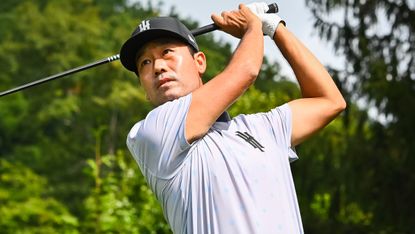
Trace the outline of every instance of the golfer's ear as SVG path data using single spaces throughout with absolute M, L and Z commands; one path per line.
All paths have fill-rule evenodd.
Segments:
M 198 66 L 198 71 L 200 75 L 203 75 L 206 70 L 206 57 L 204 53 L 200 51 L 194 54 L 194 60 L 196 64 L 197 68 Z

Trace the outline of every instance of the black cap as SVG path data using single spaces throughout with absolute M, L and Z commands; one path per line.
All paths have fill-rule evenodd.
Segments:
M 136 72 L 136 61 L 135 61 L 137 52 L 148 42 L 152 40 L 164 37 L 172 37 L 180 40 L 188 44 L 192 47 L 197 51 L 199 51 L 198 46 L 194 37 L 187 27 L 178 20 L 172 17 L 158 17 L 144 20 L 137 26 L 131 36 L 123 45 L 120 52 L 120 60 L 124 67 L 131 71 Z

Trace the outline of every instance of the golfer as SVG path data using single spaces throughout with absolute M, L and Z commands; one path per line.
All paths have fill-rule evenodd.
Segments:
M 225 69 L 206 84 L 202 84 L 202 77 L 206 69 L 206 57 L 199 49 L 194 37 L 184 25 L 174 18 L 164 17 L 153 18 L 142 21 L 123 46 L 120 53 L 122 63 L 129 70 L 137 74 L 149 100 L 155 107 L 145 118 L 134 125 L 127 136 L 127 145 L 163 209 L 165 217 L 174 233 L 218 233 L 223 234 L 282 233 L 286 234 L 303 233 L 301 218 L 289 163 L 298 158 L 294 147 L 325 126 L 345 108 L 345 101 L 327 71 L 294 35 L 289 32 L 278 15 L 264 13 L 269 9 L 265 3 L 253 3 L 246 6 L 241 4 L 238 10 L 224 12 L 220 15 L 212 15 L 213 21 L 222 31 L 241 39 Z M 271 37 L 293 69 L 301 89 L 302 97 L 262 113 L 239 115 L 231 119 L 226 111 L 254 82 L 259 73 L 263 58 L 264 34 Z

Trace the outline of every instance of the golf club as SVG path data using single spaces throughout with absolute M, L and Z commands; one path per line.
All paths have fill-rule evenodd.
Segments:
M 59 73 L 51 76 L 22 85 L 2 92 L 0 93 L 0 97 L 8 95 L 28 88 L 50 81 L 70 75 L 93 67 L 118 60 L 120 57 L 119 53 L 115 55 L 111 56 L 94 62 Z M 218 25 L 212 24 L 204 26 L 190 31 L 195 37 L 219 29 Z M 278 6 L 276 3 L 268 4 L 269 10 L 265 13 L 278 13 Z

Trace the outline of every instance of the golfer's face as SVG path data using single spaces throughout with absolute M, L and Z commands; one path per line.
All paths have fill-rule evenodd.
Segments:
M 137 60 L 137 68 L 141 84 L 144 88 L 150 102 L 155 105 L 160 105 L 168 101 L 173 100 L 188 94 L 202 85 L 199 75 L 198 64 L 190 52 L 186 44 L 176 41 L 151 41 L 144 47 Z

